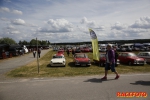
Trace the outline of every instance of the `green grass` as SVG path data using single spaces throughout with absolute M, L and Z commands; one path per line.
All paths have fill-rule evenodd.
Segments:
M 66 67 L 51 67 L 50 68 L 49 63 L 52 57 L 56 52 L 54 51 L 49 51 L 47 54 L 40 59 L 39 60 L 39 65 L 40 65 L 39 69 L 40 69 L 38 74 L 37 62 L 35 61 L 28 64 L 24 66 L 22 66 L 11 71 L 6 74 L 9 77 L 56 77 L 73 76 L 78 76 L 93 75 L 97 75 L 104 74 L 104 67 L 99 67 L 99 66 L 92 63 L 93 64 L 89 67 L 79 67 L 81 66 L 75 67 L 75 66 L 73 62 L 73 58 L 71 54 L 70 54 L 69 58 L 65 52 L 65 56 L 66 58 L 67 64 L 66 62 Z M 116 68 L 119 74 L 132 73 L 143 73 L 150 72 L 150 65 L 138 66 L 134 66 L 122 65 L 122 64 L 117 67 Z M 87 54 L 91 60 L 92 62 L 92 53 L 87 53 Z M 110 70 L 109 73 L 112 73 Z

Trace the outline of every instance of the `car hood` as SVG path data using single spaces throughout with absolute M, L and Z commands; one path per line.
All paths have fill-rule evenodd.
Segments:
M 89 58 L 75 58 L 75 60 L 82 61 L 89 61 Z
M 132 59 L 141 60 L 145 60 L 142 58 L 138 57 L 134 56 L 136 57 L 129 57 Z
M 63 62 L 65 60 L 61 58 L 56 58 L 51 60 L 53 62 Z

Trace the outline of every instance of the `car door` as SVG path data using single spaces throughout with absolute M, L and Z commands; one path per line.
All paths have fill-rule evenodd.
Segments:
M 128 58 L 128 53 L 124 53 L 123 55 L 123 59 L 124 63 L 128 63 L 129 59 Z
M 120 53 L 118 59 L 119 59 L 122 64 L 123 62 L 123 53 Z

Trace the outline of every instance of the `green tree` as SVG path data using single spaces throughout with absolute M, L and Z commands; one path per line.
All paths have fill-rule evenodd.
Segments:
M 43 41 L 42 39 L 41 44 L 42 45 L 47 45 L 47 41 Z
M 37 41 L 38 41 L 38 45 L 41 45 L 41 41 L 37 40 L 36 42 L 36 39 L 33 39 L 30 41 L 30 45 L 37 45 Z
M 48 40 L 48 45 L 50 45 L 50 42 Z
M 35 39 L 33 39 L 30 41 L 30 45 L 36 45 L 37 43 Z
M 5 37 L 0 39 L 0 44 L 6 44 L 13 45 L 18 43 L 14 42 L 16 41 L 11 38 Z
M 23 41 L 19 41 L 19 43 L 17 44 L 22 45 L 26 45 L 31 44 L 25 40 Z

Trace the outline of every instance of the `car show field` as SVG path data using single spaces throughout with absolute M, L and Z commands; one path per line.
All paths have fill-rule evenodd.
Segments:
M 6 75 L 9 77 L 56 77 L 73 76 L 78 76 L 93 75 L 97 75 L 104 74 L 104 67 L 99 66 L 98 64 L 94 64 L 93 61 L 92 56 L 92 52 L 86 52 L 86 54 L 91 61 L 91 65 L 89 66 L 75 66 L 74 59 L 74 58 L 71 53 L 70 53 L 69 57 L 66 52 L 64 52 L 64 56 L 66 60 L 66 65 L 65 67 L 59 66 L 51 67 L 50 64 L 50 60 L 52 59 L 53 55 L 57 53 L 57 51 L 50 50 L 46 55 L 39 59 L 39 65 L 40 65 L 39 69 L 40 69 L 38 74 L 37 69 L 37 63 L 35 59 L 35 61 L 28 64 L 24 66 L 22 66 L 7 73 Z M 116 67 L 117 71 L 121 74 L 134 73 L 143 73 L 150 72 L 150 66 L 149 64 L 141 65 L 134 65 L 130 66 L 127 64 L 121 64 Z M 113 73 L 109 71 L 109 73 L 110 73 L 112 74 Z

